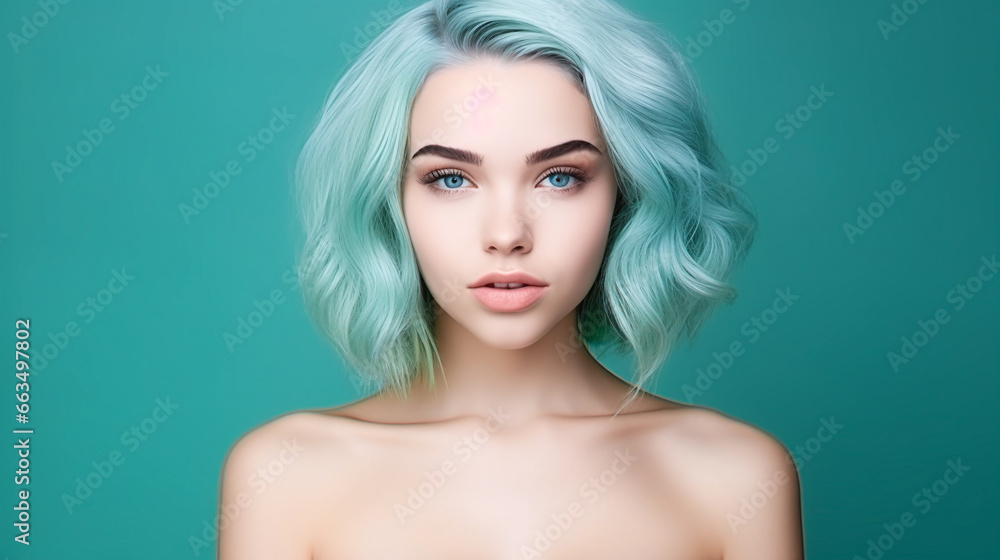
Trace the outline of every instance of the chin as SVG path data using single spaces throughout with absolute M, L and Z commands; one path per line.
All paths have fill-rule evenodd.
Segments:
M 553 325 L 545 324 L 536 317 L 527 320 L 522 316 L 512 321 L 517 314 L 499 314 L 494 320 L 486 321 L 478 321 L 469 330 L 474 336 L 485 344 L 495 348 L 507 350 L 515 350 L 529 347 L 541 340 Z
M 509 336 L 498 336 L 494 333 L 488 334 L 484 336 L 477 333 L 477 337 L 485 344 L 491 347 L 504 350 L 517 350 L 526 348 L 531 346 L 541 339 L 541 333 L 537 336 L 525 336 L 526 333 L 519 333 Z

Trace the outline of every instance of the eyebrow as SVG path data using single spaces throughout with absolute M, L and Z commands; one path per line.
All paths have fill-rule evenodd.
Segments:
M 603 155 L 599 149 L 589 142 L 582 140 L 572 140 L 567 142 L 531 153 L 525 157 L 526 164 L 531 165 L 570 153 L 583 150 Z M 437 155 L 442 157 L 475 165 L 480 166 L 484 158 L 481 154 L 465 150 L 443 146 L 435 144 L 430 144 L 421 148 L 412 156 L 411 160 L 419 156 L 427 154 Z

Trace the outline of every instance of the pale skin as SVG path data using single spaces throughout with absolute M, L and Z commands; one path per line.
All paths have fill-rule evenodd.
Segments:
M 432 72 L 414 100 L 402 197 L 403 211 L 421 274 L 437 305 L 436 338 L 442 365 L 434 391 L 415 383 L 407 400 L 384 392 L 342 407 L 291 413 L 252 430 L 231 449 L 222 480 L 219 560 L 511 560 L 529 558 L 557 560 L 751 560 L 801 560 L 803 555 L 799 478 L 784 446 L 765 432 L 707 408 L 687 405 L 646 393 L 614 417 L 630 385 L 609 371 L 573 340 L 577 306 L 597 278 L 618 193 L 612 166 L 587 97 L 558 67 L 542 61 L 508 63 L 481 59 Z M 525 271 L 549 284 L 541 299 L 523 312 L 490 311 L 471 294 L 470 284 L 492 271 Z M 590 145 L 552 157 L 539 160 L 540 151 L 578 139 Z M 471 153 L 474 161 L 435 149 L 420 150 L 431 144 Z M 454 111 L 473 96 L 480 101 L 474 111 Z

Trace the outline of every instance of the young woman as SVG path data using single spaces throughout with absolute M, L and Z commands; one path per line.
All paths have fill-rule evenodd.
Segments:
M 409 11 L 370 44 L 335 87 L 301 156 L 297 180 L 307 237 L 299 269 L 304 296 L 318 326 L 355 370 L 381 388 L 370 397 L 343 407 L 290 413 L 253 430 L 233 446 L 224 468 L 218 552 L 220 560 L 500 560 L 534 558 L 586 560 L 802 559 L 803 549 L 798 476 L 785 448 L 766 433 L 712 410 L 673 402 L 642 390 L 682 336 L 693 336 L 715 306 L 736 295 L 726 280 L 752 241 L 755 215 L 730 179 L 709 127 L 701 95 L 675 44 L 652 27 L 605 0 L 564 3 L 536 0 L 435 0 Z M 635 354 L 634 383 L 626 382 L 593 358 L 599 345 Z

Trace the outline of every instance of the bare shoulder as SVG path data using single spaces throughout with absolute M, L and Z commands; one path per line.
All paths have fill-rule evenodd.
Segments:
M 329 415 L 319 411 L 301 410 L 285 414 L 262 424 L 250 430 L 234 443 L 227 455 L 223 471 L 225 479 L 240 473 L 258 472 L 262 468 L 271 473 L 295 470 L 298 480 L 314 468 L 327 472 L 336 465 L 329 461 L 350 442 L 358 424 L 349 418 Z
M 710 408 L 683 405 L 660 412 L 657 422 L 659 455 L 669 474 L 690 484 L 693 499 L 699 504 L 707 526 L 717 535 L 721 546 L 728 551 L 725 558 L 751 558 L 763 551 L 768 551 L 770 558 L 801 559 L 801 515 L 799 477 L 792 456 L 779 440 L 764 430 Z
M 318 510 L 313 498 L 321 473 L 330 473 L 337 463 L 335 451 L 341 430 L 336 429 L 336 420 L 305 411 L 299 411 L 280 416 L 247 432 L 228 451 L 222 474 L 218 526 L 219 560 L 269 558 L 309 558 L 314 519 Z M 283 539 L 270 539 L 275 532 L 285 535 Z
M 273 419 L 252 429 L 239 438 L 231 447 L 226 459 L 226 471 L 236 466 L 245 466 L 258 463 L 262 460 L 278 456 L 284 452 L 285 457 L 298 457 L 303 449 L 306 441 L 313 440 L 318 436 L 318 427 L 315 419 L 303 412 L 293 412 Z
M 741 471 L 752 472 L 762 469 L 766 471 L 792 463 L 790 454 L 782 443 L 771 434 L 757 427 L 710 408 L 697 406 L 679 406 L 661 415 L 661 427 L 680 444 L 689 445 L 696 455 L 717 464 L 719 468 L 735 468 Z

